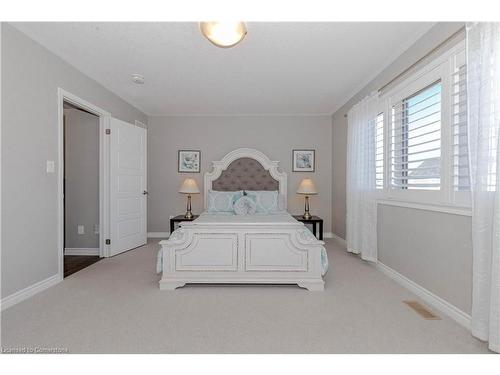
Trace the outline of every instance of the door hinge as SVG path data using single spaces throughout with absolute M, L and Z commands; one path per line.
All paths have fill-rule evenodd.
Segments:
M 106 245 L 110 245 L 111 244 L 111 240 L 110 239 L 106 239 L 105 242 Z
M 110 135 L 111 133 L 111 129 L 106 129 L 105 131 L 106 135 Z

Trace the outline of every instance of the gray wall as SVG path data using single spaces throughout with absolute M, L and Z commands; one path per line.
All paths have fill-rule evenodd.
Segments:
M 471 217 L 422 210 L 402 207 L 397 207 L 378 204 L 378 257 L 381 262 L 389 266 L 405 276 L 469 314 L 471 313 L 472 277 L 472 254 Z
M 1 296 L 4 297 L 57 274 L 58 264 L 57 173 L 46 174 L 46 160 L 58 160 L 57 128 L 57 86 L 62 88 L 110 112 L 113 116 L 133 123 L 136 119 L 148 123 L 145 115 L 20 32 L 11 25 L 2 23 L 1 42 L 2 110 L 2 213 Z
M 378 249 L 380 261 L 464 311 L 470 313 L 472 263 L 471 230 L 470 218 L 442 213 L 390 206 L 379 205 L 378 220 Z M 333 232 L 345 239 L 346 192 L 345 187 L 346 165 L 347 121 L 345 115 L 352 106 L 369 93 L 378 89 L 452 35 L 463 26 L 463 23 L 438 23 L 426 34 L 337 111 L 332 115 L 333 157 L 332 165 L 333 173 L 332 206 Z M 432 56 L 437 56 L 456 42 L 457 38 L 435 52 Z
M 280 161 L 280 166 L 288 175 L 288 207 L 292 213 L 303 213 L 304 199 L 295 193 L 301 178 L 313 178 L 320 194 L 311 198 L 311 212 L 324 218 L 327 233 L 331 227 L 331 120 L 329 116 L 173 116 L 171 117 L 150 117 L 148 128 L 148 188 L 150 192 L 148 202 L 148 232 L 169 232 L 169 216 L 185 213 L 186 198 L 177 192 L 181 183 L 185 177 L 195 177 L 200 189 L 203 189 L 203 174 L 210 170 L 211 161 L 219 160 L 227 153 L 237 148 L 244 147 L 255 148 L 263 152 L 271 159 Z M 177 174 L 177 153 L 178 149 L 190 149 L 201 150 L 201 174 Z M 311 148 L 316 150 L 316 173 L 292 173 L 292 149 Z M 203 208 L 202 194 L 193 197 L 193 211 L 198 214 Z
M 77 109 L 65 109 L 65 203 L 65 248 L 99 248 L 99 234 L 95 234 L 94 227 L 99 224 L 99 117 Z M 84 234 L 78 234 L 78 225 L 84 225 Z

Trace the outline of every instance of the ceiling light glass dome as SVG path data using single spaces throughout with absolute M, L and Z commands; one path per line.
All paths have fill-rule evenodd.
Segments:
M 224 48 L 229 48 L 234 46 L 243 40 L 247 32 L 246 26 L 244 22 L 200 22 L 200 29 L 202 33 L 210 42 L 219 47 Z

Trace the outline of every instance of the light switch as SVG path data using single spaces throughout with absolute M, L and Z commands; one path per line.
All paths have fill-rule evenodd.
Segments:
M 84 225 L 78 225 L 78 234 L 83 235 L 81 234 L 85 234 L 84 227 Z
M 47 160 L 46 165 L 46 172 L 49 173 L 55 173 L 55 161 L 51 160 Z

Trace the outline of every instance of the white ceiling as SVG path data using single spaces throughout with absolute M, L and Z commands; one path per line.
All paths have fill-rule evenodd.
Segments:
M 216 48 L 200 34 L 197 23 L 134 23 L 14 23 L 16 27 L 77 68 L 148 115 L 203 114 L 331 114 L 425 33 L 433 23 L 248 23 L 248 35 L 241 44 L 231 49 Z M 145 85 L 132 84 L 131 76 L 134 72 L 145 76 Z

